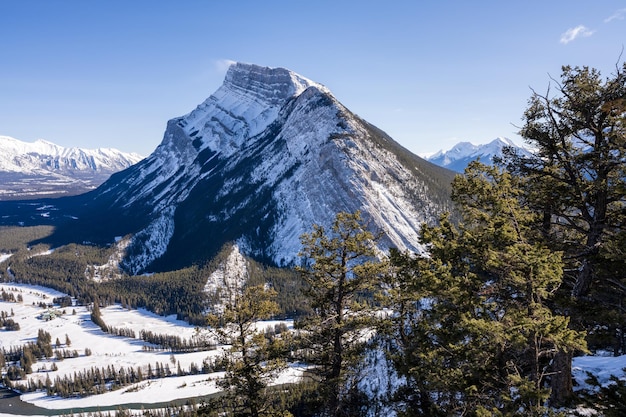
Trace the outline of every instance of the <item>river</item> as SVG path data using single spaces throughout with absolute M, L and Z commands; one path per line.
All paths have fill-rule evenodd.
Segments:
M 70 415 L 84 413 L 91 413 L 101 411 L 116 411 L 120 409 L 133 409 L 138 410 L 143 409 L 154 409 L 165 408 L 169 406 L 177 406 L 186 405 L 191 403 L 200 404 L 204 401 L 216 395 L 214 394 L 196 398 L 188 398 L 176 400 L 168 402 L 149 404 L 137 403 L 108 406 L 97 406 L 67 409 L 47 409 L 25 402 L 20 399 L 21 394 L 3 387 L 0 387 L 0 414 L 8 414 L 22 416 L 32 416 L 36 415 L 47 416 Z

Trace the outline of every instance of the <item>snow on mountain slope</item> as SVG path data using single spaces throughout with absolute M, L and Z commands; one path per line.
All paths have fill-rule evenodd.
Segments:
M 41 139 L 31 143 L 23 142 L 7 136 L 0 136 L 0 171 L 9 172 L 18 172 L 26 174 L 39 174 L 43 172 L 82 172 L 91 174 L 95 172 L 106 172 L 111 173 L 119 171 L 141 160 L 142 156 L 132 153 L 124 153 L 118 150 L 111 148 L 85 149 L 77 148 L 66 148 Z
M 372 229 L 383 232 L 381 250 L 393 246 L 414 251 L 421 251 L 417 237 L 420 223 L 434 221 L 448 206 L 449 185 L 454 173 L 429 163 L 404 149 L 383 132 L 351 113 L 323 86 L 283 68 L 269 68 L 239 63 L 229 67 L 223 86 L 187 115 L 169 121 L 162 141 L 153 154 L 137 164 L 117 174 L 83 199 L 62 202 L 65 208 L 50 215 L 75 218 L 57 229 L 57 235 L 75 241 L 110 242 L 114 236 L 134 235 L 123 266 L 131 273 L 171 269 L 211 258 L 228 242 L 236 242 L 243 253 L 276 265 L 289 265 L 297 260 L 301 234 L 311 230 L 313 224 L 330 225 L 337 212 L 360 210 Z
M 227 298 L 237 294 L 237 292 L 243 288 L 247 281 L 248 273 L 248 262 L 241 253 L 239 248 L 236 244 L 231 247 L 227 257 L 223 262 L 219 264 L 216 270 L 210 274 L 205 285 L 204 290 L 211 299 L 211 311 L 214 313 L 223 313 L 227 301 L 231 300 Z
M 531 154 L 528 150 L 515 144 L 514 142 L 506 138 L 497 138 L 486 144 L 477 145 L 467 142 L 461 142 L 457 144 L 448 151 L 440 151 L 427 158 L 431 162 L 443 167 L 451 169 L 457 172 L 463 172 L 466 166 L 472 161 L 477 160 L 486 164 L 493 164 L 493 157 L 499 157 L 503 155 L 503 148 L 507 147 L 511 147 L 526 155 Z
M 5 136 L 0 136 L 0 177 L 2 185 L 0 192 L 0 198 L 21 198 L 53 194 L 58 195 L 83 192 L 93 189 L 104 182 L 111 174 L 122 170 L 140 161 L 142 157 L 136 154 L 126 153 L 110 148 L 89 149 L 73 148 L 67 148 L 42 140 L 29 143 Z

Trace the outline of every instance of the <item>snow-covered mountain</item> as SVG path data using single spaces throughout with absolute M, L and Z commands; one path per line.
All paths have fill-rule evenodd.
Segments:
M 466 166 L 471 162 L 477 160 L 486 164 L 493 164 L 493 157 L 501 157 L 503 148 L 508 147 L 514 147 L 516 151 L 528 156 L 530 151 L 517 145 L 509 139 L 500 137 L 486 144 L 477 145 L 467 142 L 460 142 L 446 152 L 442 150 L 427 158 L 431 162 L 457 172 L 463 172 Z
M 76 194 L 94 189 L 108 179 L 111 174 L 122 170 L 140 161 L 142 156 L 131 153 L 124 153 L 118 150 L 110 148 L 89 149 L 73 148 L 66 148 L 47 141 L 41 140 L 29 143 L 5 136 L 0 136 L 0 199 L 15 198 L 39 198 L 43 196 Z
M 337 212 L 360 210 L 372 228 L 384 232 L 382 246 L 419 251 L 418 230 L 421 223 L 434 221 L 441 211 L 448 208 L 449 186 L 453 173 L 428 162 L 409 152 L 380 130 L 350 112 L 323 86 L 286 69 L 238 63 L 231 66 L 221 87 L 189 114 L 169 121 L 162 142 L 149 157 L 112 177 L 95 191 L 75 198 L 53 203 L 53 209 L 45 209 L 48 221 L 71 219 L 58 226 L 54 239 L 111 243 L 115 236 L 133 235 L 123 265 L 132 273 L 178 267 L 210 258 L 227 242 L 235 242 L 244 254 L 277 265 L 286 265 L 296 260 L 300 245 L 300 236 L 315 224 L 329 226 Z

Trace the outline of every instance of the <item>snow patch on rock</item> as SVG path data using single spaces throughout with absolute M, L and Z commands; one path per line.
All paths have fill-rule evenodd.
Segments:
M 220 264 L 214 272 L 210 274 L 205 285 L 204 290 L 212 300 L 212 312 L 219 314 L 224 311 L 224 305 L 231 295 L 243 288 L 247 281 L 248 271 L 248 262 L 242 254 L 238 245 L 234 243 L 230 252 L 225 261 Z
M 127 247 L 128 252 L 131 252 L 131 256 L 124 261 L 123 265 L 132 275 L 145 269 L 148 265 L 165 253 L 168 244 L 174 233 L 174 208 L 172 207 L 165 210 L 158 218 L 153 221 L 144 229 L 132 237 L 130 243 Z

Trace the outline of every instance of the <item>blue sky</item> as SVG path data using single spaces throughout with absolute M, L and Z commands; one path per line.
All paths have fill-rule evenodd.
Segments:
M 532 88 L 545 93 L 551 77 L 558 79 L 563 65 L 596 67 L 606 77 L 614 71 L 626 42 L 626 1 L 533 0 L 527 1 L 305 1 L 166 1 L 0 0 L 0 134 L 29 142 L 41 138 L 66 146 L 112 147 L 147 155 L 160 143 L 167 120 L 190 112 L 221 85 L 228 61 L 239 61 L 289 69 L 327 86 L 346 107 L 382 129 L 413 152 L 421 154 L 449 148 L 460 140 L 483 144 L 501 135 L 520 142 L 516 134 Z

